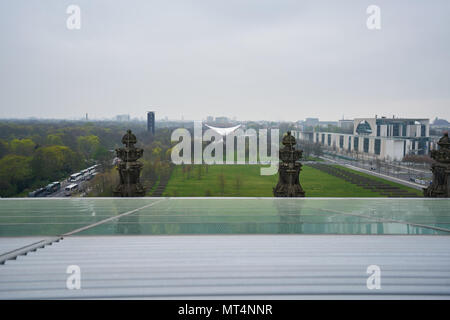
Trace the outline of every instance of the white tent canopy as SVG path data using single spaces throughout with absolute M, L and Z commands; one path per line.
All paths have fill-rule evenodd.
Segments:
M 238 125 L 233 127 L 224 128 L 221 128 L 210 126 L 206 124 L 205 124 L 207 127 L 215 131 L 219 134 L 223 136 L 226 136 L 232 133 L 242 125 Z

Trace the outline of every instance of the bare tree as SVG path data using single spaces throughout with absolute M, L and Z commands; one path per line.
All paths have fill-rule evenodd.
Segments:
M 198 165 L 198 176 L 197 176 L 199 181 L 200 179 L 201 181 L 202 175 L 202 167 L 203 167 L 202 165 Z
M 225 177 L 222 171 L 218 176 L 219 184 L 219 188 L 222 195 L 224 194 L 225 184 Z
M 236 191 L 238 195 L 240 195 L 240 191 L 242 186 L 242 179 L 240 175 L 236 175 L 235 180 Z

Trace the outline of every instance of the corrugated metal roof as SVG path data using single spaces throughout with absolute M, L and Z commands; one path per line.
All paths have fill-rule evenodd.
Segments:
M 397 236 L 381 235 L 377 236 L 337 235 L 210 235 L 178 236 L 70 236 L 59 242 L 0 265 L 0 299 L 59 298 L 203 298 L 211 299 L 230 298 L 263 299 L 284 298 L 450 298 L 450 236 Z M 68 265 L 78 265 L 81 269 L 81 290 L 66 289 L 67 270 Z M 369 290 L 366 285 L 368 275 L 366 271 L 369 265 L 378 265 L 381 270 L 381 289 Z M 3 247 L 23 244 L 24 238 L 2 238 Z

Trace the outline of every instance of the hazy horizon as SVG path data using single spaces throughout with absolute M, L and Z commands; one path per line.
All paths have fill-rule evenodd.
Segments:
M 119 114 L 130 114 L 131 118 L 145 117 L 148 110 L 156 111 L 157 118 L 200 120 L 210 116 L 225 116 L 241 120 L 298 121 L 312 116 L 324 121 L 378 116 L 434 119 L 436 117 L 450 120 L 450 2 L 443 0 L 429 2 L 400 0 L 342 1 L 249 0 L 213 1 L 125 1 L 119 0 L 32 1 L 19 0 L 0 2 L 0 39 L 3 47 L 0 53 L 0 118 L 82 119 L 87 112 L 90 119 L 112 118 Z M 73 3 L 81 8 L 81 30 L 70 30 L 66 27 L 67 7 Z M 370 30 L 366 27 L 367 7 L 373 4 L 381 7 L 381 30 Z
M 86 122 L 86 120 L 87 119 L 81 117 L 77 118 L 54 118 L 32 117 L 23 117 L 9 118 L 3 117 L 5 118 L 0 118 L 0 121 L 58 121 L 81 122 Z M 120 123 L 133 122 L 140 122 L 147 123 L 146 117 L 130 117 L 130 120 L 119 120 L 114 117 L 90 118 L 87 121 L 88 122 L 116 122 Z M 237 118 L 235 119 L 229 118 L 230 121 L 245 122 L 286 122 L 284 123 L 304 121 L 308 118 L 315 118 L 313 117 L 307 117 L 303 119 L 280 120 L 260 119 L 241 119 Z M 180 119 L 160 117 L 156 117 L 156 121 L 161 122 L 159 121 L 178 122 L 191 122 L 200 121 L 207 122 L 206 116 L 202 118 L 196 119 Z M 323 119 L 319 118 L 319 122 L 337 122 L 345 119 Z M 429 119 L 432 125 L 436 117 L 433 118 L 419 117 L 408 117 L 406 118 L 421 119 Z M 363 117 L 362 115 L 351 119 L 347 118 L 344 120 L 353 120 L 359 118 L 372 118 L 372 116 Z M 445 120 L 450 122 L 450 120 L 441 117 L 437 117 L 440 120 Z M 375 115 L 380 119 L 384 115 Z M 394 118 L 398 119 L 401 117 L 396 117 Z

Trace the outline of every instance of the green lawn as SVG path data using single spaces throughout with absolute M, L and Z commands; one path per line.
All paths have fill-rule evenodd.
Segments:
M 206 166 L 194 165 L 189 174 L 185 171 L 184 175 L 182 167 L 176 165 L 163 196 L 190 197 L 219 196 L 230 197 L 273 197 L 272 190 L 275 186 L 278 179 L 278 175 L 268 176 L 260 176 L 260 165 L 210 165 L 206 174 Z M 304 164 L 300 177 L 301 185 L 306 193 L 306 197 L 382 197 L 379 193 L 367 190 L 322 172 Z M 221 177 L 223 177 L 223 183 L 221 183 Z M 201 167 L 201 174 L 198 173 Z

